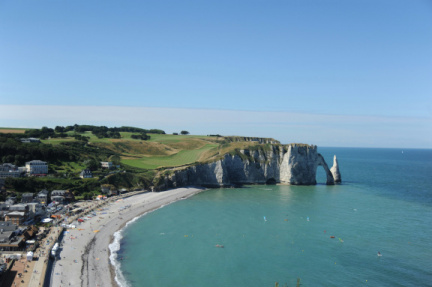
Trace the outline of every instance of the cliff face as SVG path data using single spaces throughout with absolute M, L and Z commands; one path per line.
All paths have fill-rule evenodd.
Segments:
M 323 166 L 327 176 L 327 184 L 334 184 L 335 180 L 324 159 L 317 151 L 317 146 L 295 145 L 269 145 L 264 148 L 249 150 L 240 150 L 236 155 L 226 154 L 221 160 L 206 164 L 201 164 L 181 169 L 176 169 L 168 170 L 160 183 L 160 188 L 166 188 L 193 185 L 198 185 L 214 187 L 227 186 L 243 184 L 253 184 L 280 183 L 296 185 L 312 185 L 316 184 L 316 173 L 318 166 Z

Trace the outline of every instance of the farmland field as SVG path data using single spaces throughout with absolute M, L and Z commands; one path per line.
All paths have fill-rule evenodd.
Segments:
M 26 129 L 18 128 L 1 128 L 0 126 L 0 133 L 15 133 L 24 134 L 24 133 Z

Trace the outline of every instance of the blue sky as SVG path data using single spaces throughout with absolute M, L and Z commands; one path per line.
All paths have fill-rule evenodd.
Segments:
M 46 0 L 42 1 L 0 1 L 0 126 L 34 127 L 76 124 L 131 125 L 146 128 L 160 128 L 169 133 L 185 129 L 194 134 L 215 134 L 275 137 L 284 143 L 301 142 L 326 146 L 407 147 L 432 148 L 432 1 L 362 0 L 354 1 L 290 1 L 87 1 Z

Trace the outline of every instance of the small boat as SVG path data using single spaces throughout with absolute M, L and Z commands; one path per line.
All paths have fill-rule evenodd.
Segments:
M 334 239 L 336 237 L 334 236 L 330 236 L 330 238 Z

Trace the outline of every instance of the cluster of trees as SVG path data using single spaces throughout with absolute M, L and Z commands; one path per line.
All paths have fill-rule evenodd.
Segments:
M 99 162 L 115 155 L 113 151 L 101 147 L 97 147 L 89 145 L 84 145 L 79 142 L 65 142 L 58 145 L 52 145 L 40 143 L 23 143 L 18 139 L 21 137 L 14 134 L 4 134 L 0 133 L 0 163 L 11 163 L 20 166 L 24 165 L 27 161 L 35 160 L 36 159 L 52 163 L 61 162 L 63 161 L 68 162 L 75 161 L 73 162 L 84 161 L 90 159 L 94 159 L 99 166 Z M 85 141 L 88 140 L 88 137 L 77 135 L 77 139 Z
M 21 143 L 18 139 L 9 137 L 2 134 L 0 134 L 0 156 L 1 162 L 6 163 L 12 163 L 16 165 L 21 166 L 25 164 L 25 162 L 36 159 L 53 162 L 60 161 L 73 161 L 77 159 L 75 155 L 69 152 L 69 151 L 58 146 L 47 145 L 39 143 L 35 144 L 25 144 Z
M 148 139 L 146 135 L 147 133 L 164 134 L 166 133 L 162 130 L 158 129 L 150 129 L 150 130 L 133 127 L 128 127 L 126 126 L 109 128 L 105 126 L 81 125 L 76 124 L 73 126 L 69 126 L 65 127 L 61 126 L 56 126 L 54 131 L 61 134 L 69 131 L 73 131 L 77 133 L 83 133 L 89 131 L 99 138 L 117 138 L 115 139 L 121 138 L 120 132 L 136 132 L 141 134 L 136 138 L 143 139 Z
M 145 133 L 140 133 L 142 134 L 132 134 L 131 137 L 133 139 L 148 140 L 151 138 L 150 136 Z
M 7 178 L 5 181 L 6 188 L 20 192 L 28 192 L 35 193 L 39 192 L 44 189 L 51 190 L 65 190 L 69 189 L 73 190 L 74 195 L 79 195 L 86 192 L 90 192 L 99 189 L 100 185 L 97 179 L 90 179 L 83 181 L 80 179 L 56 179 L 58 178 L 51 179 L 45 178 L 47 179 L 42 180 L 32 177 L 27 178 Z
M 121 138 L 121 134 L 117 131 L 111 131 L 105 127 L 101 127 L 93 130 L 92 131 L 93 134 L 99 138 L 110 138 L 119 139 Z
M 158 129 L 144 129 L 133 127 L 121 126 L 123 127 L 115 127 L 110 129 L 114 131 L 125 132 L 130 132 L 145 133 L 145 134 L 149 133 L 156 134 L 165 134 L 165 131 Z
M 57 137 L 63 138 L 68 136 L 65 132 L 57 133 L 56 132 L 54 129 L 46 127 L 41 127 L 43 128 L 39 129 L 26 130 L 24 134 L 26 138 L 27 137 L 31 137 L 43 139 L 54 138 L 59 138 Z
M 41 129 L 36 129 L 26 130 L 24 134 L 26 138 L 27 137 L 31 137 L 43 139 L 54 138 L 63 138 L 69 136 L 67 133 L 72 131 L 76 133 L 83 133 L 89 131 L 99 138 L 113 138 L 117 139 L 121 138 L 120 132 L 135 132 L 140 134 L 134 138 L 146 140 L 149 139 L 148 133 L 159 134 L 165 134 L 164 130 L 156 129 L 144 129 L 133 127 L 117 127 L 109 128 L 105 126 L 81 125 L 76 124 L 72 126 L 56 126 L 54 129 L 46 127 L 42 127 Z M 84 137 L 78 138 L 74 135 L 78 140 L 87 141 L 89 140 Z
M 82 132 L 90 131 L 94 133 L 105 132 L 127 132 L 148 133 L 164 134 L 166 133 L 162 130 L 158 129 L 151 129 L 149 130 L 140 128 L 123 126 L 121 127 L 115 127 L 109 128 L 105 126 L 82 125 L 81 125 L 76 125 L 78 124 L 64 128 L 66 132 L 67 131 L 72 130 L 79 133 L 84 133 Z M 56 129 L 60 129 L 63 127 L 56 127 Z
M 187 135 L 190 133 L 187 131 L 183 130 L 179 133 L 182 135 Z M 173 135 L 178 135 L 178 133 L 174 132 Z
M 83 136 L 78 134 L 75 134 L 74 137 L 76 140 L 87 142 L 89 141 L 90 137 Z

